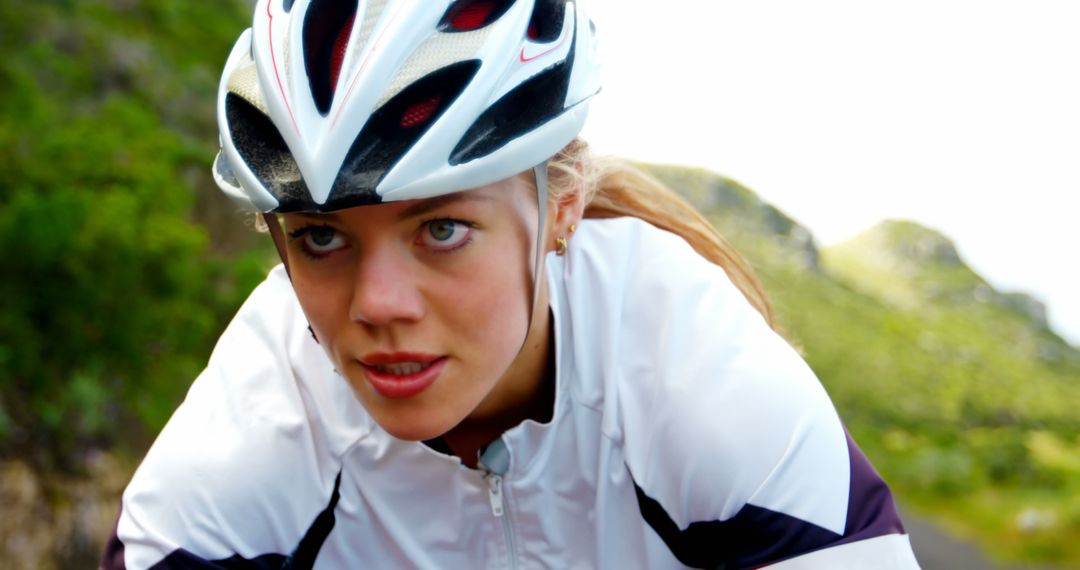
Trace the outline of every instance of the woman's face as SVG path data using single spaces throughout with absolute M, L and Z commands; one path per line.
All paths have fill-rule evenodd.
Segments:
M 464 420 L 493 421 L 526 405 L 541 380 L 544 365 L 533 356 L 547 332 L 546 287 L 536 315 L 529 322 L 537 215 L 534 193 L 519 176 L 480 188 L 436 198 L 353 208 L 332 214 L 290 214 L 285 216 L 290 272 L 295 291 L 313 329 L 339 372 L 349 381 L 363 406 L 386 431 L 401 439 L 420 440 L 441 436 Z M 530 337 L 523 350 L 527 330 Z

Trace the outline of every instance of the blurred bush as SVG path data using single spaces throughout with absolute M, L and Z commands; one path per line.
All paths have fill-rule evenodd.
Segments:
M 161 1 L 55 1 L 0 4 L 0 45 L 7 55 L 0 64 L 0 260 L 0 457 L 19 457 L 39 471 L 78 471 L 85 450 L 126 445 L 138 449 L 161 427 L 205 361 L 217 333 L 266 268 L 265 249 L 227 259 L 216 252 L 192 207 L 213 190 L 207 170 L 216 148 L 213 105 L 217 71 L 249 13 L 249 2 L 188 3 Z

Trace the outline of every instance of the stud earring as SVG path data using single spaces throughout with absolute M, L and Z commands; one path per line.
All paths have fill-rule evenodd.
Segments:
M 556 247 L 555 251 L 556 255 L 561 256 L 565 256 L 567 252 L 567 241 L 565 237 L 556 238 Z
M 571 235 L 575 233 L 577 228 L 575 224 L 571 224 L 568 229 L 568 230 Z

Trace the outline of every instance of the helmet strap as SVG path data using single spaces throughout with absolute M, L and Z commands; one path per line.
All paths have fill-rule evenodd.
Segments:
M 286 249 L 286 243 L 284 233 L 280 225 L 277 215 L 271 212 L 261 214 L 262 217 L 269 231 L 278 254 L 291 281 L 291 276 Z
M 528 323 L 531 329 L 531 323 L 534 313 L 539 302 L 541 280 L 544 275 L 542 270 L 545 256 L 543 236 L 546 224 L 548 195 L 548 161 L 546 160 L 533 168 L 535 179 L 539 214 L 538 219 L 537 238 L 535 244 L 536 251 L 533 275 L 534 289 L 530 307 Z
M 276 213 L 264 213 L 259 215 L 261 215 L 270 233 L 276 249 L 291 283 L 291 276 L 286 249 L 285 236 Z M 316 343 L 320 342 L 315 332 L 309 322 L 307 329 Z

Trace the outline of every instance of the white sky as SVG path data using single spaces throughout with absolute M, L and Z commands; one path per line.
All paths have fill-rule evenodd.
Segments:
M 824 246 L 845 239 L 883 219 L 904 217 L 939 230 L 954 240 L 966 261 L 1000 290 L 1024 290 L 1047 303 L 1052 326 L 1074 344 L 1080 345 L 1080 104 L 1080 1 L 1054 0 L 739 0 L 592 0 L 604 57 L 604 90 L 596 99 L 584 135 L 601 151 L 650 161 L 703 166 L 738 180 L 811 229 Z

